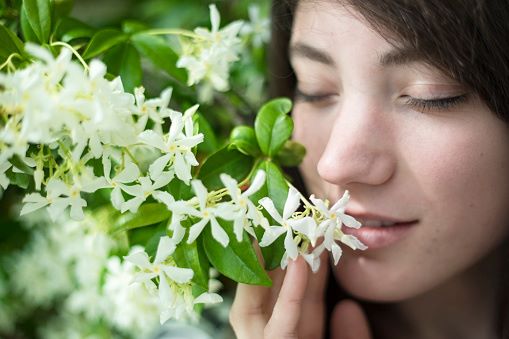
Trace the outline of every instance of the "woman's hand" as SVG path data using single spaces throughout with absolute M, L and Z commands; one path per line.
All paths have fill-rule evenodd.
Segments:
M 273 283 L 273 287 L 267 287 L 239 284 L 230 314 L 230 321 L 238 339 L 281 338 L 289 338 L 310 339 L 323 338 L 325 319 L 325 303 L 324 296 L 327 277 L 327 265 L 322 264 L 319 271 L 315 274 L 311 273 L 305 261 L 300 257 L 295 261 L 290 261 L 286 273 L 280 269 L 270 272 Z M 368 323 L 362 310 L 358 304 L 350 300 L 341 301 L 335 308 L 331 320 L 331 331 L 333 339 L 371 339 Z

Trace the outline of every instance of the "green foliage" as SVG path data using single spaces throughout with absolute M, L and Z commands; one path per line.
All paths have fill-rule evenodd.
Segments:
M 210 190 L 218 189 L 224 187 L 220 179 L 220 174 L 224 173 L 228 174 L 239 182 L 246 178 L 251 171 L 254 161 L 254 159 L 245 155 L 234 149 L 229 149 L 225 147 L 212 155 L 207 159 L 200 169 L 198 178 L 202 180 L 203 184 Z
M 171 216 L 171 213 L 164 204 L 158 203 L 145 203 L 140 207 L 136 213 L 127 212 L 122 214 L 118 219 L 116 223 L 111 232 L 113 233 L 130 230 L 136 228 L 153 225 L 167 219 Z
M 275 156 L 291 135 L 293 130 L 293 121 L 286 115 L 291 109 L 292 105 L 290 100 L 286 98 L 278 98 L 266 103 L 259 111 L 255 121 L 255 127 L 256 137 L 261 150 L 264 154 L 270 157 Z
M 256 157 L 261 154 L 260 148 L 256 139 L 255 131 L 252 127 L 248 126 L 236 126 L 232 131 L 230 135 L 230 148 L 234 148 L 246 155 Z
M 22 41 L 9 29 L 0 23 L 0 63 L 3 63 L 11 54 L 15 53 L 20 55 L 24 55 L 24 50 Z
M 238 282 L 249 284 L 253 284 L 267 286 L 271 286 L 271 280 L 261 265 L 250 240 L 248 236 L 244 233 L 243 241 L 239 243 L 235 238 L 232 223 L 227 221 L 219 220 L 221 225 L 228 235 L 230 239 L 229 245 L 225 248 L 212 237 L 210 227 L 205 228 L 203 236 L 201 236 L 207 256 L 210 261 L 219 272 L 228 277 Z
M 104 29 L 95 33 L 84 52 L 82 56 L 85 60 L 87 60 L 92 58 L 103 53 L 107 50 L 127 40 L 129 36 L 119 30 L 113 29 Z
M 103 58 L 104 63 L 106 64 L 109 72 L 114 75 L 119 75 L 121 78 L 126 91 L 133 92 L 134 88 L 141 85 L 142 76 L 142 72 L 140 56 L 137 50 L 129 42 L 125 42 L 108 49 Z
M 51 21 L 52 13 L 52 8 L 50 0 L 23 0 L 23 3 L 21 11 L 26 21 L 24 30 L 30 30 L 30 32 L 25 32 L 25 37 L 30 37 L 29 41 L 36 41 L 43 45 L 49 41 L 52 25 Z M 31 40 L 35 38 L 37 40 Z

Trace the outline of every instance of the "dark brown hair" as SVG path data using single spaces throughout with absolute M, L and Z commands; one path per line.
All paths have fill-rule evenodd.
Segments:
M 414 50 L 424 57 L 425 61 L 443 72 L 478 95 L 495 115 L 504 121 L 509 122 L 509 3 L 505 0 L 329 0 L 348 6 L 363 17 L 367 23 L 394 47 Z M 289 63 L 288 48 L 293 17 L 298 0 L 274 0 L 272 10 L 272 39 L 269 54 L 269 72 L 271 96 L 293 96 L 296 80 Z M 501 273 L 502 293 L 500 303 L 499 333 L 502 338 L 509 338 L 509 307 L 508 296 L 509 288 L 508 269 Z M 335 286 L 328 289 L 329 309 L 339 298 L 344 297 L 344 293 Z M 325 0 L 299 0 L 319 2 Z M 509 269 L 509 261 L 505 267 Z

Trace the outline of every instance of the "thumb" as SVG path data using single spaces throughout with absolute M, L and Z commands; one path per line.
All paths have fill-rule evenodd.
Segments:
M 332 338 L 337 339 L 371 339 L 372 337 L 367 319 L 360 305 L 356 302 L 352 300 L 343 300 L 336 305 L 332 315 L 331 328 Z

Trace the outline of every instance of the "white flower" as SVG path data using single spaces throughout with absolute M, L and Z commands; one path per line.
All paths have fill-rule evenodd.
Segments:
M 287 199 L 284 206 L 283 216 L 282 217 L 276 209 L 272 200 L 268 197 L 262 198 L 259 202 L 279 225 L 270 226 L 265 232 L 260 243 L 260 246 L 264 247 L 271 244 L 280 236 L 284 233 L 286 233 L 284 244 L 287 256 L 295 261 L 298 255 L 298 248 L 293 236 L 293 230 L 305 234 L 312 243 L 316 237 L 316 224 L 313 218 L 309 217 L 305 217 L 298 219 L 292 219 L 292 215 L 298 208 L 300 204 L 300 193 L 294 188 L 290 186 Z
M 104 297 L 107 301 L 108 305 L 108 309 L 104 315 L 113 325 L 126 333 L 128 333 L 135 337 L 148 337 L 148 334 L 157 327 L 159 320 L 158 298 L 152 291 L 148 290 L 144 284 L 131 284 L 135 277 L 135 266 L 131 263 L 127 261 L 120 262 L 118 256 L 109 258 L 106 266 L 107 268 L 103 289 Z M 140 247 L 134 246 L 129 253 L 135 253 L 135 251 L 140 251 Z
M 270 35 L 270 20 L 266 17 L 262 17 L 260 13 L 260 6 L 256 4 L 250 4 L 248 10 L 249 22 L 245 24 L 242 28 L 240 33 L 244 36 L 249 35 L 251 36 L 253 46 L 258 47 L 269 41 Z
M 196 179 L 191 182 L 191 184 L 198 200 L 199 204 L 199 210 L 193 208 L 190 212 L 191 215 L 201 219 L 190 227 L 187 243 L 192 243 L 201 233 L 206 225 L 210 222 L 212 235 L 224 248 L 228 245 L 229 239 L 227 234 L 218 222 L 216 218 L 219 214 L 217 208 L 215 207 L 208 206 L 207 201 L 208 194 L 207 190 L 201 181 Z
M 138 179 L 139 179 L 140 173 L 139 169 L 134 163 L 130 162 L 126 163 L 123 170 L 118 173 L 112 178 L 110 177 L 111 173 L 111 161 L 109 157 L 103 155 L 102 161 L 103 165 L 104 176 L 106 180 L 109 185 L 113 189 L 111 193 L 111 200 L 112 204 L 117 210 L 121 210 L 124 199 L 122 193 L 122 189 L 126 186 L 122 184 L 130 183 Z
M 154 198 L 161 202 L 165 204 L 172 214 L 170 223 L 169 228 L 172 232 L 172 239 L 177 245 L 184 238 L 185 234 L 185 229 L 181 226 L 181 221 L 185 219 L 190 213 L 194 213 L 194 209 L 192 209 L 187 201 L 176 201 L 172 195 L 167 192 L 158 191 L 153 194 Z
M 5 162 L 0 162 L 0 187 L 1 187 L 5 190 L 9 186 L 10 182 L 5 173 L 12 165 L 7 161 L 3 161 Z
M 153 162 L 149 169 L 151 178 L 156 179 L 164 170 L 168 164 L 173 165 L 177 177 L 187 184 L 191 178 L 191 167 L 199 165 L 191 149 L 203 141 L 203 134 L 201 133 L 194 135 L 193 131 L 192 116 L 197 111 L 198 104 L 185 111 L 184 116 L 178 112 L 171 113 L 171 125 L 168 134 L 163 136 L 153 131 L 149 130 L 143 132 L 139 135 L 139 139 L 144 143 L 160 150 L 164 154 Z M 183 131 L 185 126 L 185 134 Z
M 177 67 L 186 68 L 188 72 L 188 85 L 191 86 L 203 81 L 206 87 L 210 86 L 217 91 L 226 91 L 229 87 L 228 81 L 229 75 L 229 69 L 232 63 L 238 60 L 241 45 L 241 41 L 238 37 L 243 21 L 235 21 L 220 29 L 220 15 L 215 5 L 209 5 L 210 12 L 211 30 L 204 28 L 196 28 L 194 32 L 198 37 L 190 42 L 182 41 L 182 46 L 183 52 L 177 63 Z M 207 90 L 208 95 L 202 95 L 202 99 L 206 101 L 210 98 L 211 91 Z
M 222 213 L 225 219 L 230 220 L 234 220 L 234 232 L 238 241 L 241 242 L 244 228 L 248 233 L 255 237 L 256 236 L 253 229 L 250 224 L 249 219 L 256 225 L 260 225 L 262 221 L 263 216 L 254 204 L 249 198 L 261 188 L 265 180 L 265 172 L 260 170 L 257 173 L 251 185 L 245 192 L 241 193 L 241 191 L 238 187 L 238 183 L 233 178 L 226 174 L 221 174 L 220 178 L 232 199 L 231 202 L 224 205 L 229 212 L 225 211 Z
M 323 235 L 324 239 L 323 244 L 327 250 L 332 252 L 335 264 L 337 264 L 343 252 L 335 240 L 339 240 L 354 249 L 364 249 L 368 248 L 355 237 L 351 235 L 345 235 L 341 230 L 342 225 L 353 228 L 358 228 L 362 225 L 354 218 L 345 214 L 345 209 L 349 199 L 349 192 L 346 190 L 341 199 L 340 199 L 329 209 L 324 201 L 316 198 L 311 194 L 310 199 L 322 216 L 323 218 L 318 227 L 320 235 Z
M 138 130 L 142 131 L 145 130 L 149 118 L 155 125 L 153 129 L 160 130 L 164 119 L 169 117 L 172 110 L 167 108 L 172 94 L 172 88 L 165 89 L 158 98 L 153 98 L 145 101 L 144 91 L 144 87 L 137 87 L 134 91 L 136 102 L 136 110 L 135 112 L 139 117 L 136 123 Z
M 136 252 L 124 257 L 124 259 L 138 266 L 142 271 L 136 275 L 135 281 L 144 283 L 150 287 L 154 283 L 150 280 L 157 277 L 160 279 L 160 285 L 162 280 L 166 281 L 166 277 L 180 284 L 188 283 L 193 278 L 193 272 L 191 269 L 181 268 L 165 263 L 176 249 L 175 243 L 167 236 L 160 237 L 160 239 L 155 257 L 153 263 L 150 263 L 148 255 L 145 251 Z
M 124 185 L 122 187 L 123 190 L 130 195 L 135 197 L 121 204 L 121 212 L 123 213 L 128 210 L 134 213 L 138 210 L 139 206 L 150 196 L 156 192 L 160 188 L 166 185 L 173 179 L 174 175 L 172 171 L 168 171 L 166 172 L 162 172 L 159 176 L 154 182 L 148 177 L 140 177 L 138 180 L 140 184 L 130 186 Z

